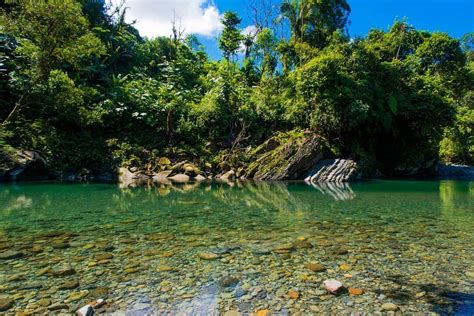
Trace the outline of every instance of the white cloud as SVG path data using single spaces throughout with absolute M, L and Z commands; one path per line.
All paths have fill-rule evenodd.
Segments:
M 135 26 L 139 31 L 142 36 L 151 37 L 171 35 L 172 21 L 175 19 L 180 22 L 181 26 L 187 34 L 191 33 L 211 37 L 216 35 L 223 29 L 220 20 L 222 16 L 214 2 L 211 0 L 126 0 L 127 14 L 127 21 L 130 22 L 136 20 Z
M 250 25 L 248 26 L 242 30 L 242 34 L 245 36 L 249 35 L 251 36 L 255 36 L 257 34 L 258 30 L 256 26 L 254 25 Z

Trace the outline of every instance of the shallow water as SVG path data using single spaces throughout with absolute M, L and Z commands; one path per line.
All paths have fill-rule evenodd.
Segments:
M 230 310 L 245 313 L 268 310 L 273 314 L 380 312 L 386 303 L 393 303 L 402 312 L 435 312 L 441 314 L 473 315 L 474 311 L 474 182 L 448 181 L 370 181 L 344 185 L 311 186 L 301 183 L 209 183 L 177 185 L 150 184 L 134 188 L 123 188 L 110 184 L 40 184 L 0 185 L 0 252 L 20 252 L 24 257 L 0 261 L 0 295 L 15 300 L 12 311 L 43 312 L 72 311 L 96 298 L 106 298 L 108 303 L 101 311 L 116 311 L 139 315 L 148 313 L 216 315 Z M 329 278 L 342 281 L 346 289 L 338 295 L 328 294 L 321 283 Z M 307 268 L 307 263 L 320 263 L 326 271 L 314 272 Z M 362 295 L 350 295 L 347 289 L 363 289 Z

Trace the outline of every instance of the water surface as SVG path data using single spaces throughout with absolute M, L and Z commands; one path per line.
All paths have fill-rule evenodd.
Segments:
M 95 298 L 104 297 L 108 303 L 103 310 L 143 314 L 219 314 L 230 310 L 248 313 L 268 309 L 272 314 L 347 313 L 360 311 L 377 312 L 387 303 L 394 303 L 401 312 L 436 312 L 442 314 L 472 315 L 474 311 L 474 182 L 448 181 L 371 181 L 351 184 L 310 186 L 302 183 L 202 183 L 178 185 L 152 184 L 131 188 L 110 184 L 40 184 L 0 185 L 0 251 L 15 251 L 24 254 L 21 258 L 0 261 L 0 294 L 15 299 L 14 311 L 49 312 L 55 308 L 72 311 Z M 363 289 L 362 295 L 350 295 L 346 290 L 337 295 L 328 294 L 321 283 L 328 279 L 340 280 L 347 289 Z M 316 272 L 308 269 L 308 263 L 320 263 L 326 271 Z

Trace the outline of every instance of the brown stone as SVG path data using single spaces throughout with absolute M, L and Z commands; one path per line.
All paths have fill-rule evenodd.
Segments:
M 299 298 L 300 294 L 298 292 L 291 290 L 286 294 L 291 298 L 291 299 L 296 300 Z
M 348 291 L 350 295 L 362 295 L 364 292 L 364 290 L 359 288 L 349 288 Z
M 326 269 L 322 264 L 318 263 L 307 263 L 309 264 L 305 264 L 305 267 L 310 270 L 314 272 L 324 272 Z

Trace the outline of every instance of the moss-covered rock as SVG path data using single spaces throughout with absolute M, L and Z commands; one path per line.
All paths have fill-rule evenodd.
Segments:
M 309 132 L 295 131 L 280 134 L 270 139 L 253 151 L 250 155 L 253 161 L 248 166 L 246 174 L 246 178 L 253 178 L 257 180 L 291 180 L 304 179 L 317 162 L 322 158 L 327 146 L 322 138 Z

